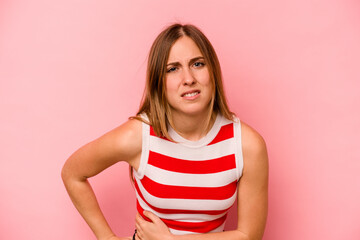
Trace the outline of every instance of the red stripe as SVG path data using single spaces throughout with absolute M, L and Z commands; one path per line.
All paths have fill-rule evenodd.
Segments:
M 170 141 L 170 140 L 163 136 L 158 136 L 155 132 L 152 126 L 150 126 L 150 136 L 154 136 L 165 140 Z
M 144 209 L 142 208 L 138 201 L 137 202 L 137 210 L 140 215 L 147 221 L 151 222 L 151 220 L 143 214 Z
M 234 154 L 229 155 L 214 159 L 197 161 L 179 159 L 160 154 L 149 150 L 148 164 L 166 170 L 174 172 L 186 173 L 197 174 L 203 174 L 216 173 L 236 168 L 235 158 Z
M 163 198 L 172 199 L 170 198 L 179 199 L 187 199 L 220 200 L 224 200 L 232 197 L 236 190 L 237 184 L 237 180 L 227 185 L 219 187 L 200 187 L 178 186 L 166 185 L 158 183 L 152 180 L 145 175 L 141 181 L 144 188 L 152 195 L 159 198 Z
M 168 227 L 176 230 L 189 231 L 199 233 L 206 233 L 211 231 L 217 228 L 225 222 L 227 215 L 226 213 L 225 215 L 217 219 L 209 221 L 199 222 L 185 222 L 161 218 L 161 219 L 167 226 Z M 144 215 L 143 212 L 144 211 L 138 203 L 137 209 L 139 213 L 145 220 L 150 221 L 152 221 Z
M 210 145 L 226 140 L 234 137 L 233 127 L 233 123 L 232 123 L 222 126 L 220 130 L 216 136 L 212 141 L 212 142 L 207 145 Z
M 157 136 L 152 126 L 150 126 L 150 135 L 153 136 Z
M 180 213 L 187 214 L 201 214 L 216 215 L 221 214 L 229 210 L 231 208 L 230 207 L 226 209 L 220 210 L 191 210 L 173 209 L 169 209 L 159 208 L 154 206 L 147 201 L 142 194 L 140 190 L 136 181 L 134 181 L 135 185 L 135 188 L 137 192 L 140 197 L 149 207 L 157 212 L 165 214 L 176 214 Z M 139 207 L 141 208 L 140 204 L 138 202 L 138 209 Z
M 210 221 L 200 222 L 182 222 L 171 220 L 169 220 L 163 219 L 164 223 L 170 228 L 178 230 L 190 231 L 193 232 L 202 233 L 206 233 L 211 231 L 222 225 L 225 221 L 227 216 L 227 214 L 222 217 L 221 218 Z

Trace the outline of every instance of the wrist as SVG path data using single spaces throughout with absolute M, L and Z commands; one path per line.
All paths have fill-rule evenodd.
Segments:
M 166 239 L 167 240 L 176 240 L 176 238 L 177 240 L 176 235 L 170 233 Z

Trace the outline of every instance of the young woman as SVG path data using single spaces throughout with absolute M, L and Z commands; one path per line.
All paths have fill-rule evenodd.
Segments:
M 214 239 L 233 240 L 250 240 L 261 239 L 265 228 L 267 209 L 268 164 L 266 147 L 263 139 L 257 132 L 237 118 L 228 108 L 223 89 L 221 71 L 217 56 L 209 41 L 200 30 L 191 25 L 174 24 L 165 29 L 156 39 L 151 48 L 148 61 L 146 88 L 143 102 L 137 115 L 118 127 L 76 151 L 66 162 L 62 171 L 62 177 L 67 190 L 74 204 L 99 240 L 129 239 L 144 240 L 210 240 Z M 129 164 L 137 198 L 137 213 L 135 221 L 136 230 L 133 237 L 121 238 L 114 235 L 102 213 L 87 179 L 120 161 L 125 161 Z M 236 230 L 224 231 L 224 225 L 228 211 L 237 197 L 238 223 Z

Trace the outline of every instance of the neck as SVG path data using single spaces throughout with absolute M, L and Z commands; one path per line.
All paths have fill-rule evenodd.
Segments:
M 184 138 L 191 141 L 196 141 L 202 138 L 209 132 L 215 121 L 216 117 L 216 113 L 214 111 L 211 116 L 210 121 L 208 121 L 208 114 L 202 115 L 182 115 L 178 116 L 177 113 L 173 114 L 172 121 L 174 126 L 172 126 L 175 131 Z

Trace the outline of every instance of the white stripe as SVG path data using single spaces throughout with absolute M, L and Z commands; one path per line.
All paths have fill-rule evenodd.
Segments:
M 136 193 L 136 195 L 140 205 L 144 210 L 153 212 L 156 215 L 161 218 L 166 219 L 188 222 L 197 222 L 210 221 L 223 217 L 226 213 L 227 212 L 220 214 L 216 215 L 202 214 L 194 214 L 178 213 L 172 214 L 160 213 L 152 209 L 142 200 L 140 196 Z
M 236 121 L 229 120 L 224 117 L 223 116 L 222 123 L 222 127 L 231 123 L 234 123 Z
M 189 231 L 183 231 L 170 228 L 169 227 L 170 232 L 175 235 L 182 235 L 195 234 L 199 234 L 201 233 L 197 233 Z
M 149 142 L 150 130 L 150 126 L 147 124 L 143 122 L 142 123 L 142 151 L 141 153 L 140 164 L 137 172 L 134 168 L 134 175 L 142 178 L 143 175 L 148 161 L 149 149 Z
M 216 173 L 206 174 L 192 174 L 173 172 L 161 169 L 152 165 L 148 164 L 146 168 L 146 176 L 158 183 L 168 185 L 174 186 L 205 187 L 221 187 L 229 184 L 237 180 L 237 172 L 235 168 L 229 170 Z
M 234 124 L 234 138 L 236 142 L 236 150 L 235 155 L 236 161 L 237 175 L 237 179 L 240 179 L 241 175 L 242 177 L 243 167 L 243 159 L 241 135 L 241 123 L 239 119 L 235 119 L 237 120 Z
M 169 228 L 170 232 L 175 235 L 179 235 L 196 234 L 201 234 L 199 233 L 188 231 L 183 231 Z M 224 223 L 217 228 L 209 232 L 209 233 L 216 232 L 222 232 L 224 229 L 226 220 Z
M 141 192 L 143 196 L 147 202 L 155 207 L 160 208 L 166 209 L 189 210 L 210 210 L 208 211 L 217 210 L 224 210 L 231 207 L 235 201 L 237 193 L 237 189 L 235 192 L 230 198 L 222 200 L 213 200 L 191 199 L 175 199 L 159 198 L 152 195 L 148 193 L 139 180 L 135 176 L 135 179 Z
M 180 159 L 195 160 L 193 161 L 200 160 L 198 161 L 218 158 L 229 155 L 234 154 L 234 150 L 236 145 L 233 137 L 232 138 L 207 146 L 201 148 L 197 148 L 191 149 L 186 147 L 154 136 L 150 136 L 150 149 L 148 150 L 158 153 L 171 157 Z

